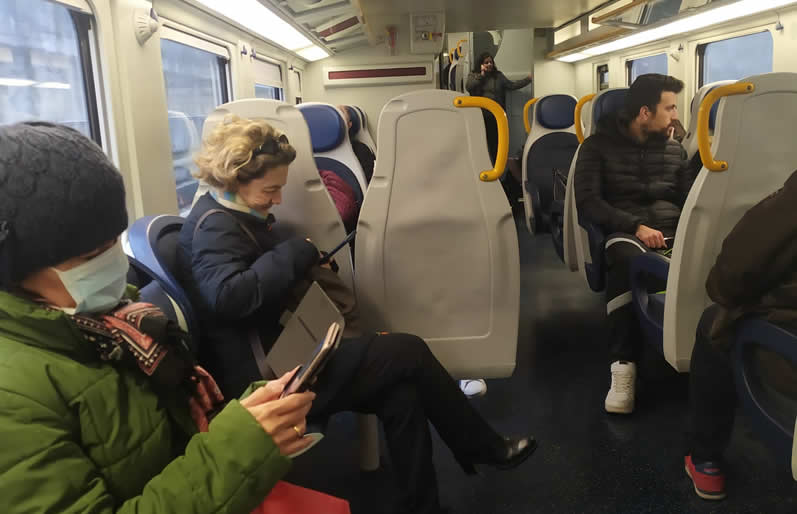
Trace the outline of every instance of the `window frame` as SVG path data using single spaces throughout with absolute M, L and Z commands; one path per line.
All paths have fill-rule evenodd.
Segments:
M 733 32 L 728 32 L 712 37 L 689 42 L 695 45 L 694 58 L 696 85 L 695 91 L 699 90 L 705 83 L 704 57 L 706 48 L 710 44 L 762 33 L 769 32 L 773 40 L 773 72 L 775 63 L 775 44 L 776 40 L 771 28 L 772 23 L 764 23 L 746 29 Z
M 83 81 L 90 136 L 99 146 L 103 148 L 103 134 L 98 93 L 98 85 L 96 81 L 94 46 L 91 41 L 94 36 L 94 15 L 85 13 L 82 9 L 76 9 L 65 5 L 70 14 L 78 40 L 78 51 Z
M 233 73 L 232 44 L 205 34 L 166 19 L 162 19 L 163 24 L 159 33 L 159 38 L 168 40 L 216 55 L 221 81 L 222 104 L 234 101 Z
M 277 66 L 279 69 L 280 78 L 279 83 L 267 83 L 258 81 L 253 72 L 252 90 L 256 97 L 256 85 L 278 88 L 279 92 L 279 101 L 285 101 L 286 95 L 285 63 L 273 58 L 268 57 L 255 49 L 250 57 L 250 63 L 254 66 L 254 61 L 259 61 L 268 64 Z
M 164 19 L 164 25 L 159 36 L 161 40 L 166 40 L 217 56 L 216 61 L 220 82 L 220 91 L 221 101 L 217 106 L 233 101 L 233 87 L 232 74 L 233 61 L 232 57 L 234 45 L 208 36 L 202 33 Z M 176 184 L 175 193 L 179 210 L 179 184 Z M 171 172 L 175 173 L 174 155 L 172 154 Z M 185 209 L 180 209 L 180 216 L 185 215 Z M 166 113 L 168 117 L 169 109 L 167 92 L 167 108 Z M 162 63 L 161 72 L 165 73 Z M 212 112 L 208 112 L 205 116 L 209 116 Z M 165 75 L 163 75 L 164 84 L 165 86 Z M 200 132 L 199 136 L 201 141 L 202 134 Z
M 301 104 L 303 100 L 303 88 L 302 81 L 304 70 L 296 67 L 292 66 L 289 71 L 297 76 L 296 82 L 298 87 L 298 91 L 291 91 L 294 100 L 294 104 L 297 105 Z
M 609 63 L 605 63 L 601 64 L 597 64 L 595 67 L 595 79 L 596 89 L 598 93 L 607 90 L 611 88 L 610 78 L 609 71 L 610 73 Z M 606 87 L 601 87 L 603 83 L 601 80 L 601 75 L 605 72 L 606 74 Z
M 632 57 L 628 57 L 625 59 L 626 77 L 626 84 L 629 88 L 631 84 L 632 71 L 632 67 L 634 62 L 639 60 L 662 55 L 666 57 L 667 61 L 668 69 L 666 74 L 669 75 L 669 56 L 667 48 L 661 48 L 659 50 L 642 54 L 636 55 Z
M 77 41 L 77 50 L 86 106 L 87 121 L 89 129 L 89 137 L 102 148 L 107 150 L 104 141 L 106 139 L 104 114 L 101 94 L 99 54 L 96 50 L 98 46 L 95 15 L 88 3 L 83 0 L 42 0 L 66 9 L 71 19 Z

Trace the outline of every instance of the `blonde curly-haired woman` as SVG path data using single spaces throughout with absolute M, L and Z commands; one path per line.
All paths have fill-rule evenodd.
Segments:
M 212 188 L 196 202 L 180 233 L 179 262 L 185 287 L 202 318 L 203 338 L 200 345 L 200 360 L 214 373 L 226 395 L 239 394 L 250 381 L 261 378 L 246 335 L 252 326 L 257 328 L 266 354 L 279 334 L 279 321 L 285 298 L 319 261 L 319 250 L 305 237 L 286 238 L 269 210 L 282 202 L 281 191 L 287 181 L 288 167 L 297 155 L 287 138 L 264 121 L 230 118 L 218 126 L 205 142 L 197 159 L 198 177 Z M 428 421 L 430 421 L 468 473 L 477 462 L 501 468 L 512 468 L 525 460 L 537 446 L 533 437 L 507 439 L 496 433 L 467 400 L 454 381 L 429 350 L 423 339 L 407 334 L 371 335 L 353 339 L 344 339 L 315 386 L 316 398 L 307 419 L 311 420 L 345 410 L 376 414 L 384 424 L 389 450 L 406 499 L 401 512 L 436 513 L 440 511 Z

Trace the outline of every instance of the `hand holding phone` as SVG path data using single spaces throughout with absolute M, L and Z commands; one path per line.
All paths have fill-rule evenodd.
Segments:
M 289 456 L 302 451 L 314 443 L 314 439 L 301 437 L 306 429 L 306 416 L 310 409 L 315 396 L 313 392 L 292 395 L 288 398 L 279 398 L 286 384 L 297 370 L 287 373 L 278 379 L 270 381 L 264 386 L 259 388 L 247 397 L 242 399 L 240 403 L 254 418 L 264 431 L 270 435 L 282 455 Z
M 318 376 L 336 348 L 342 336 L 342 331 L 341 326 L 337 323 L 332 323 L 329 328 L 325 337 L 317 347 L 310 358 L 306 363 L 293 373 L 281 394 L 281 398 L 297 393 L 306 391 L 315 384 Z

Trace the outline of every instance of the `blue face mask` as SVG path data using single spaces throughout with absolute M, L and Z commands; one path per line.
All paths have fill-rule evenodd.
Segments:
M 120 243 L 117 243 L 101 254 L 82 264 L 66 271 L 54 269 L 65 288 L 76 303 L 76 307 L 61 309 L 68 314 L 97 313 L 107 311 L 116 306 L 122 298 L 126 289 L 129 264 Z

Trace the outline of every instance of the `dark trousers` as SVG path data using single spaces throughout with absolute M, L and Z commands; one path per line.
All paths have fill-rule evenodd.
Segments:
M 639 239 L 628 234 L 615 233 L 607 238 L 605 249 L 607 276 L 605 295 L 607 307 L 607 318 L 609 331 L 608 338 L 608 350 L 610 363 L 620 360 L 627 361 L 636 361 L 639 355 L 639 351 L 642 340 L 642 334 L 633 308 L 630 287 L 630 267 L 632 259 L 650 250 Z
M 407 513 L 436 513 L 440 510 L 436 477 L 432 459 L 432 443 L 428 423 L 430 422 L 461 463 L 466 463 L 483 456 L 493 455 L 503 444 L 503 440 L 471 405 L 452 378 L 433 355 L 424 341 L 416 336 L 405 334 L 391 334 L 351 341 L 348 344 L 366 344 L 363 360 L 348 382 L 335 391 L 325 391 L 321 383 L 318 389 L 319 411 L 311 410 L 310 417 L 325 416 L 342 411 L 353 411 L 377 415 L 383 424 L 392 461 L 407 499 Z M 335 372 L 334 368 L 345 363 L 336 364 L 334 358 L 324 373 Z
M 482 112 L 485 125 L 488 150 L 491 162 L 494 166 L 496 160 L 498 144 L 498 134 L 497 121 L 491 112 L 483 109 Z
M 689 418 L 687 453 L 691 453 L 693 462 L 698 463 L 720 460 L 729 442 L 733 426 L 737 401 L 731 362 L 732 355 L 729 351 L 710 344 L 709 331 L 717 312 L 717 306 L 710 306 L 704 313 L 698 326 L 695 344 L 692 353 L 690 365 Z

